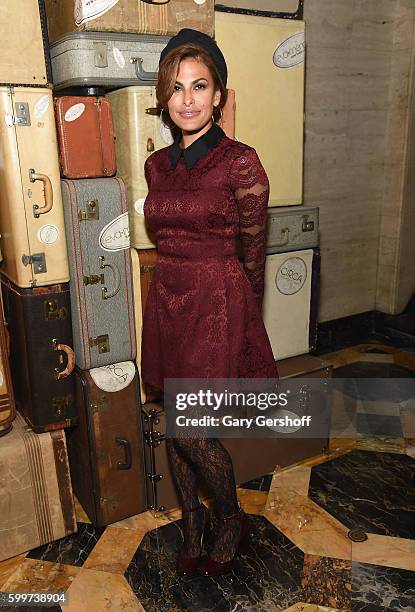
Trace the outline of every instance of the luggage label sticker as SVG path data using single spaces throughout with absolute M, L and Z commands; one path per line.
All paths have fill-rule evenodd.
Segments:
M 292 295 L 298 292 L 303 287 L 307 277 L 307 268 L 303 259 L 299 257 L 290 257 L 281 264 L 276 274 L 275 283 L 278 290 L 285 295 Z
M 132 381 L 135 375 L 135 367 L 132 362 L 126 361 L 91 369 L 90 372 L 92 378 L 96 386 L 100 389 L 107 392 L 115 392 L 120 391 L 127 387 Z
M 101 16 L 115 6 L 119 0 L 75 0 L 74 11 L 74 15 L 75 23 L 77 27 L 84 23 L 97 18 Z
M 50 96 L 48 95 L 42 95 L 36 102 L 34 106 L 34 114 L 35 118 L 40 119 L 45 115 L 49 107 L 50 101 Z
M 207 0 L 194 0 L 195 3 L 199 5 L 203 5 L 206 1 Z
M 121 51 L 117 47 L 113 47 L 112 53 L 115 61 L 119 67 L 119 68 L 123 69 L 125 66 L 126 61 L 124 56 Z
M 99 245 L 104 251 L 113 252 L 123 250 L 130 248 L 130 237 L 128 215 L 128 210 L 114 219 L 103 228 L 99 236 Z
M 69 107 L 65 113 L 64 118 L 66 122 L 71 122 L 76 120 L 82 115 L 85 110 L 85 104 L 83 103 L 77 103 Z
M 46 224 L 39 228 L 37 235 L 39 242 L 49 245 L 56 243 L 59 238 L 59 230 L 57 226 L 53 224 Z
M 292 34 L 283 40 L 277 47 L 274 52 L 273 59 L 273 63 L 279 68 L 292 68 L 304 62 L 305 56 L 305 40 L 304 31 L 303 31 Z

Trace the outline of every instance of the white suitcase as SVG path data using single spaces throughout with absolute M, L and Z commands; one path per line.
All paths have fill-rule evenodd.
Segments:
M 116 139 L 117 174 L 123 178 L 127 188 L 129 208 L 130 238 L 131 246 L 140 249 L 155 248 L 155 239 L 148 231 L 144 222 L 143 206 L 148 190 L 144 172 L 144 162 L 153 151 L 170 145 L 173 141 L 170 130 L 160 119 L 156 111 L 156 98 L 155 87 L 133 86 L 111 92 L 107 96 L 112 106 L 114 128 Z
M 58 150 L 52 95 L 51 90 L 46 88 L 10 87 L 0 87 L 0 114 L 3 119 L 0 123 L 0 210 L 1 248 L 3 257 L 2 272 L 17 285 L 24 288 L 66 282 L 69 278 L 59 171 Z
M 319 254 L 317 250 L 309 249 L 294 252 L 271 254 L 266 256 L 265 274 L 265 287 L 262 314 L 275 359 L 279 360 L 307 353 L 314 347 L 316 337 Z

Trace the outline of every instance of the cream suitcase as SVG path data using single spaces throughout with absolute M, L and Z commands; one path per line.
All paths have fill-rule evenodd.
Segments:
M 265 287 L 262 313 L 264 322 L 271 345 L 275 359 L 279 360 L 307 353 L 315 347 L 317 327 L 317 308 L 319 265 L 320 259 L 318 249 L 306 249 L 297 251 L 271 254 L 266 256 L 265 275 Z
M 0 84 L 22 84 L 34 86 L 46 86 L 51 80 L 50 62 L 48 44 L 46 21 L 43 0 L 3 0 L 0 4 L 0 28 L 2 48 L 0 56 Z
M 304 65 L 305 45 L 304 41 L 305 23 L 299 20 L 270 18 L 220 12 L 215 12 L 215 37 L 226 58 L 229 73 L 228 86 L 236 91 L 238 96 L 235 133 L 236 139 L 255 148 L 267 172 L 270 183 L 270 206 L 302 204 L 304 96 Z M 235 31 L 240 39 L 244 41 L 244 45 L 235 45 Z
M 60 184 L 58 154 L 52 94 L 50 89 L 15 87 L 0 87 L 0 113 L 3 119 L 0 123 L 0 211 L 1 245 L 3 257 L 2 272 L 19 287 L 31 287 L 66 282 L 69 278 Z
M 173 142 L 170 130 L 161 121 L 156 111 L 157 100 L 154 86 L 132 86 L 109 93 L 107 97 L 112 106 L 114 128 L 116 139 L 117 174 L 123 178 L 127 189 L 129 209 L 130 237 L 130 246 L 141 249 L 155 248 L 155 239 L 148 231 L 144 222 L 143 206 L 148 191 L 144 171 L 144 164 L 147 157 L 154 151 L 169 145 Z

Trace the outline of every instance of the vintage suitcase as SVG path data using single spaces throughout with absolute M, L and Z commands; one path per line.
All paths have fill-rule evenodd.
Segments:
M 143 209 L 144 203 L 148 190 L 144 172 L 144 164 L 146 159 L 153 151 L 170 145 L 173 141 L 170 129 L 161 121 L 156 108 L 157 103 L 155 87 L 132 86 L 114 91 L 107 94 L 112 106 L 114 126 L 116 138 L 116 151 L 118 174 L 125 182 L 127 189 L 129 205 L 130 238 L 131 246 L 140 249 L 148 249 L 156 247 L 155 238 L 145 225 Z M 228 100 L 223 112 L 222 122 L 219 123 L 229 137 L 234 139 L 235 129 L 235 94 L 234 90 L 228 90 Z
M 0 26 L 2 45 L 2 51 L 0 57 L 0 84 L 19 84 L 33 86 L 45 86 L 51 82 L 51 71 L 45 10 L 43 0 L 15 0 L 0 2 Z
M 127 360 L 134 360 L 136 356 L 136 345 L 130 257 L 127 200 L 126 190 L 122 179 L 116 178 L 62 180 L 62 195 L 64 203 L 66 228 L 69 253 L 72 321 L 76 362 L 82 370 Z
M 113 176 L 116 172 L 116 165 L 114 135 L 111 106 L 108 100 L 101 96 L 62 96 L 55 98 L 54 102 L 59 146 L 59 156 L 61 176 L 75 179 Z
M 268 17 L 274 17 L 296 19 L 302 19 L 303 13 L 303 0 L 218 0 L 215 4 L 215 11 L 230 12 Z
M 72 342 L 69 289 L 68 283 L 30 289 L 23 289 L 16 286 L 6 277 L 2 276 L 2 287 L 5 315 L 10 333 L 10 360 L 13 386 L 17 407 L 33 430 L 37 433 L 71 426 L 76 423 L 76 406 L 74 400 L 74 377 L 72 373 L 75 363 Z
M 130 32 L 146 34 L 166 35 L 173 35 L 183 28 L 192 28 L 213 35 L 213 22 L 214 0 L 93 0 L 46 0 L 46 7 L 50 40 L 53 42 L 67 32 L 81 31 Z
M 268 175 L 270 184 L 269 206 L 297 205 L 302 203 L 303 195 L 304 85 L 305 30 L 304 21 L 289 19 L 276 19 L 246 15 L 215 12 L 215 37 L 226 58 L 228 69 L 228 86 L 244 95 L 239 95 L 235 129 L 236 139 L 255 148 Z M 235 31 L 244 45 L 234 45 Z M 252 111 L 260 106 L 261 120 Z
M 130 234 L 131 246 L 141 249 L 155 248 L 155 238 L 147 228 L 144 222 L 143 205 L 148 191 L 144 171 L 144 163 L 148 156 L 154 151 L 169 145 L 173 142 L 170 130 L 160 119 L 156 111 L 157 100 L 154 86 L 142 87 L 135 86 L 121 89 L 108 94 L 108 98 L 111 103 L 113 111 L 114 128 L 116 137 L 116 151 L 118 174 L 125 182 L 128 195 Z
M 159 57 L 170 38 L 161 36 L 100 32 L 83 32 L 67 34 L 54 43 L 50 48 L 51 56 L 53 79 L 55 90 L 76 86 L 99 86 L 109 90 L 132 85 L 155 85 L 157 81 Z
M 1 245 L 3 257 L 2 272 L 20 287 L 32 287 L 69 281 L 69 276 L 60 185 L 58 154 L 52 93 L 49 89 L 0 87 L 0 113 L 3 119 L 0 123 L 0 165 L 2 169 L 0 180 L 0 211 Z
M 266 255 L 265 274 L 265 287 L 262 313 L 264 322 L 271 345 L 275 359 L 278 360 L 306 353 L 316 348 L 317 332 L 317 312 L 320 263 L 320 253 L 318 248 L 271 254 Z
M 9 359 L 10 345 L 9 333 L 6 326 L 4 315 L 2 295 L 0 289 L 0 437 L 12 430 L 12 423 L 16 415 L 15 402 L 11 379 Z
M 222 438 L 221 441 L 231 455 L 234 467 L 236 483 L 240 484 L 274 471 L 276 466 L 285 467 L 315 455 L 327 452 L 329 441 L 329 428 L 318 438 L 275 437 L 271 438 Z M 171 509 L 180 505 L 177 497 L 170 470 L 167 452 L 164 444 L 166 425 L 162 402 L 147 402 L 142 408 L 144 423 L 144 433 L 146 464 L 146 479 L 149 509 L 159 511 Z M 281 381 L 292 377 L 329 379 L 332 373 L 332 366 L 320 359 L 310 355 L 303 355 L 279 361 L 278 366 Z M 209 494 L 209 491 L 202 491 L 201 494 Z
M 68 448 L 74 492 L 94 526 L 103 526 L 134 515 L 146 510 L 146 494 L 144 466 L 144 455 L 138 381 L 134 364 L 127 361 L 85 371 L 76 368 L 76 394 L 79 413 L 79 425 L 67 433 Z
M 160 397 L 160 391 L 144 383 L 141 378 L 141 346 L 143 317 L 150 286 L 157 259 L 157 249 L 139 250 L 131 247 L 131 256 L 133 281 L 134 305 L 137 345 L 137 353 L 136 362 L 140 378 L 141 403 L 151 401 Z
M 317 247 L 319 243 L 319 211 L 318 207 L 301 206 L 297 207 L 274 207 L 268 208 L 267 233 L 267 238 L 266 245 L 267 253 L 278 253 Z
M 21 415 L 17 413 L 12 431 L 0 441 L 0 498 L 1 518 L 0 541 L 0 561 L 4 560 L 66 536 L 77 531 L 77 525 L 73 500 L 65 433 L 63 429 L 36 435 L 26 424 Z

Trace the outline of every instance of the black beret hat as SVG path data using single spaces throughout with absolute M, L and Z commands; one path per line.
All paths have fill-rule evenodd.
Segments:
M 220 77 L 225 88 L 227 81 L 227 65 L 224 57 L 216 42 L 211 37 L 204 33 L 190 28 L 184 28 L 178 32 L 178 34 L 171 38 L 166 47 L 162 51 L 160 57 L 160 63 L 168 53 L 174 49 L 184 44 L 191 43 L 196 43 L 203 47 L 210 55 L 216 66 Z

